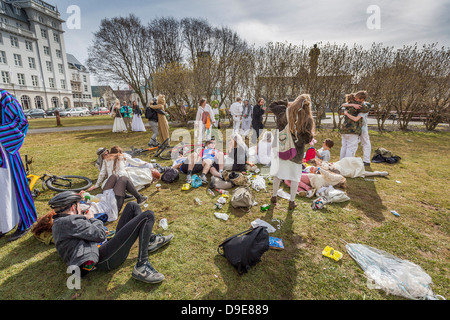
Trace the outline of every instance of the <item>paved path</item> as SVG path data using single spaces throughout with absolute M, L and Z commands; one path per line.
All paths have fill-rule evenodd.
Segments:
M 103 130 L 112 130 L 113 124 L 109 125 L 85 126 L 63 127 L 42 128 L 38 129 L 29 129 L 27 134 L 37 134 L 44 133 L 63 132 L 80 131 Z M 376 126 L 378 121 L 374 118 L 368 118 L 368 124 L 372 126 Z M 322 124 L 333 124 L 332 118 L 331 116 L 322 120 Z M 396 120 L 387 120 L 384 125 L 389 125 L 396 124 Z M 411 122 L 408 124 L 412 126 L 419 125 L 423 125 L 423 122 Z M 145 126 L 150 129 L 148 122 L 144 122 Z M 447 124 L 441 124 L 444 126 L 450 126 Z M 339 118 L 336 118 L 337 123 Z

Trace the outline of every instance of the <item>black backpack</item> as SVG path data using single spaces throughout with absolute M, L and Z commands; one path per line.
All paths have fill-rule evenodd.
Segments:
M 177 169 L 173 168 L 170 168 L 166 170 L 161 177 L 162 182 L 171 183 L 179 180 L 179 172 Z
M 218 247 L 218 253 L 226 258 L 237 270 L 240 275 L 246 273 L 261 260 L 261 256 L 269 249 L 269 235 L 267 229 L 264 227 L 259 227 L 255 228 L 251 228 L 239 234 L 233 236 L 227 239 L 221 244 Z M 223 253 L 219 250 L 222 249 Z
M 152 108 L 150 107 L 146 107 L 145 112 L 145 118 L 147 119 L 151 119 L 153 115 L 153 111 L 154 112 Z

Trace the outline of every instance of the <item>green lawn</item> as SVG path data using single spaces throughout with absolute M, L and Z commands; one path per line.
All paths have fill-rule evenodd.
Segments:
M 88 116 L 80 117 L 76 116 L 68 117 L 61 117 L 61 125 L 64 127 L 88 126 L 111 125 L 111 129 L 113 124 L 113 120 L 110 116 L 106 115 L 97 115 L 95 116 Z M 29 129 L 53 128 L 57 128 L 56 118 L 52 118 L 40 119 L 28 119 L 29 125 Z
M 68 275 L 65 266 L 53 246 L 48 246 L 38 241 L 30 234 L 13 243 L 6 243 L 7 237 L 0 240 L 0 296 L 4 299 L 70 299 L 77 293 L 79 299 L 192 299 L 196 300 L 217 299 L 279 299 L 286 300 L 309 299 L 400 299 L 380 291 L 368 289 L 363 272 L 346 251 L 342 241 L 366 244 L 420 265 L 432 278 L 434 292 L 448 298 L 450 294 L 449 267 L 450 247 L 449 226 L 450 198 L 447 193 L 450 170 L 450 133 L 393 132 L 382 134 L 371 131 L 372 148 L 385 147 L 403 158 L 399 164 L 372 164 L 372 170 L 387 170 L 390 174 L 387 178 L 375 177 L 376 181 L 366 181 L 361 178 L 348 180 L 347 192 L 351 200 L 341 204 L 330 204 L 320 211 L 311 211 L 311 199 L 297 198 L 298 207 L 292 212 L 287 212 L 288 200 L 280 200 L 278 206 L 266 212 L 260 212 L 260 205 L 268 203 L 272 193 L 255 192 L 258 205 L 248 213 L 232 210 L 228 203 L 221 211 L 231 215 L 227 222 L 214 217 L 215 198 L 208 195 L 205 187 L 183 192 L 184 175 L 174 184 L 164 184 L 161 192 L 156 192 L 153 185 L 142 192 L 149 197 L 148 208 L 154 211 L 157 218 L 155 232 L 175 235 L 173 242 L 161 250 L 150 255 L 151 264 L 167 278 L 160 285 L 150 285 L 138 282 L 130 277 L 137 255 L 137 243 L 122 267 L 112 272 L 94 272 L 82 280 L 80 291 L 66 289 Z M 146 146 L 150 133 L 113 134 L 110 130 L 27 135 L 21 154 L 34 157 L 33 173 L 80 174 L 96 179 L 98 172 L 94 165 L 97 147 L 119 145 L 126 149 L 130 146 Z M 282 220 L 281 229 L 272 235 L 283 239 L 286 249 L 282 251 L 270 250 L 264 254 L 260 263 L 244 276 L 239 276 L 226 259 L 217 254 L 217 246 L 227 237 L 245 230 L 257 217 L 277 226 L 273 219 Z M 329 130 L 321 130 L 316 139 L 332 138 L 336 143 L 332 151 L 332 160 L 339 160 L 340 134 Z M 39 217 L 50 211 L 46 203 L 54 194 L 47 190 L 35 201 Z M 328 245 L 344 253 L 343 259 L 338 262 L 322 256 L 321 251 Z M 169 228 L 166 232 L 156 226 L 161 218 L 169 220 Z M 194 204 L 195 196 L 203 201 L 202 207 Z M 390 210 L 396 210 L 401 216 L 391 215 Z M 114 229 L 116 223 L 110 223 L 107 228 Z M 77 120 L 91 121 L 94 117 Z

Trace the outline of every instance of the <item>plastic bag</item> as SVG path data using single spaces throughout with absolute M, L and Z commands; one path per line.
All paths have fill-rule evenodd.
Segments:
M 191 185 L 193 188 L 197 188 L 201 186 L 202 186 L 202 182 L 199 176 L 195 174 L 192 177 Z
M 316 194 L 324 199 L 328 203 L 349 201 L 350 199 L 346 194 L 345 192 L 341 190 L 335 189 L 331 186 L 327 187 L 324 187 L 318 190 Z
M 277 196 L 281 198 L 283 198 L 287 200 L 290 200 L 290 194 L 286 192 L 282 189 L 279 189 L 277 193 Z
M 255 228 L 260 227 L 258 226 L 265 227 L 267 229 L 268 233 L 272 233 L 276 232 L 276 230 L 273 226 L 266 222 L 258 218 L 252 222 L 251 223 L 252 227 Z
M 266 191 L 266 184 L 265 180 L 262 176 L 258 175 L 257 177 L 251 180 L 251 185 L 254 190 L 259 191 L 263 190 Z
M 430 276 L 419 266 L 406 260 L 402 260 L 384 251 L 361 244 L 347 244 L 346 248 L 351 257 L 356 261 L 363 270 L 368 279 L 368 287 L 372 289 L 381 289 L 390 294 L 416 300 L 423 300 L 428 299 L 433 300 L 437 299 L 430 287 L 432 280 Z

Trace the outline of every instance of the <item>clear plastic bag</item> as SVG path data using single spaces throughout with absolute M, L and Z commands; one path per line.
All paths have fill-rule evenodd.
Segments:
M 394 295 L 416 300 L 426 300 L 424 299 L 434 300 L 441 296 L 435 295 L 430 287 L 432 280 L 430 276 L 419 266 L 409 261 L 400 259 L 384 251 L 361 244 L 347 244 L 346 248 L 351 257 L 356 261 L 363 270 L 368 279 L 367 284 L 370 289 L 382 289 L 388 294 Z

